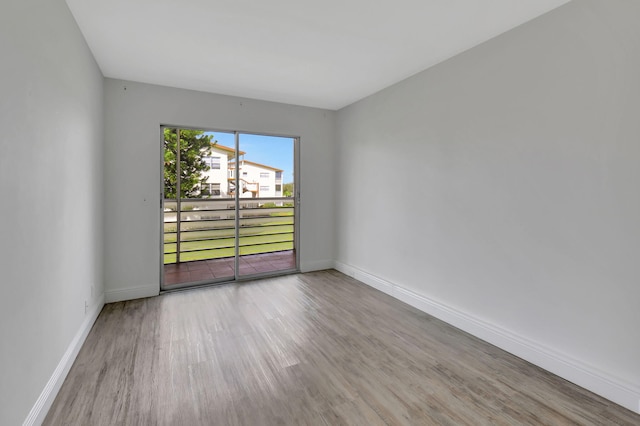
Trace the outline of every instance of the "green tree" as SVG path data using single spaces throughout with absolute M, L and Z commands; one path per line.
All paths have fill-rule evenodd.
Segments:
M 211 146 L 218 142 L 213 140 L 213 135 L 205 135 L 203 130 L 180 129 L 180 173 L 181 177 L 180 198 L 193 198 L 199 196 L 200 190 L 200 183 L 206 182 L 206 178 L 202 179 L 201 173 L 211 169 L 202 158 L 211 154 Z M 164 197 L 168 199 L 175 199 L 177 194 L 176 187 L 177 178 L 176 174 L 177 140 L 177 128 L 164 128 Z
M 283 196 L 286 197 L 291 197 L 293 196 L 294 188 L 294 184 L 292 183 L 287 183 L 283 185 Z

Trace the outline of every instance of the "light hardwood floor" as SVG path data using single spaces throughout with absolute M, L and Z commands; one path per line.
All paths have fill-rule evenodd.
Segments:
M 340 425 L 416 425 L 613 424 L 640 425 L 639 416 L 335 271 L 322 271 L 245 283 L 170 293 L 155 298 L 108 304 L 100 314 L 45 421 L 45 425 Z

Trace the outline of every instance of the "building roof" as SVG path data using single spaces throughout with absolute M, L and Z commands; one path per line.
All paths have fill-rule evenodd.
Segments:
M 218 143 L 213 143 L 211 144 L 212 148 L 218 149 L 232 153 L 232 154 L 236 152 L 235 151 L 233 148 L 222 145 Z M 245 152 L 241 150 L 238 152 L 240 156 L 245 154 Z
M 282 172 L 283 170 L 281 169 L 266 165 L 247 160 L 240 160 L 244 163 L 263 168 Z M 230 161 L 228 167 L 231 169 L 235 169 L 235 161 Z

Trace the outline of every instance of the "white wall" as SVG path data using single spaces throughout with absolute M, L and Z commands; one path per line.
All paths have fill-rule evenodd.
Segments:
M 336 223 L 336 257 L 338 267 L 567 377 L 636 411 L 640 410 L 640 110 L 640 1 L 574 1 L 548 14 L 338 112 Z
M 65 373 L 65 360 L 69 360 L 102 304 L 103 288 L 103 168 L 102 164 L 103 132 L 103 78 L 71 14 L 62 0 L 7 0 L 0 7 L 0 195 L 0 284 L 0 425 L 20 425 L 36 405 L 45 408 L 34 415 L 46 413 L 48 396 L 53 396 Z M 85 315 L 85 300 L 90 304 Z
M 331 267 L 333 256 L 332 226 L 333 147 L 335 132 L 334 113 L 329 111 L 225 96 L 110 79 L 105 79 L 105 156 L 106 216 L 105 281 L 108 302 L 158 294 L 160 275 L 160 205 L 161 165 L 160 125 L 164 124 L 301 136 L 301 190 L 302 194 L 301 219 L 301 268 L 305 270 Z

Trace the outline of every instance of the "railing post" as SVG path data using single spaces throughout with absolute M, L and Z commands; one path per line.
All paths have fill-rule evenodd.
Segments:
M 176 207 L 177 211 L 176 222 L 177 227 L 176 230 L 176 264 L 180 264 L 180 255 L 181 249 L 180 245 L 181 235 L 181 172 L 180 165 L 181 157 L 180 150 L 181 152 L 180 141 L 180 130 L 178 127 L 176 130 Z
M 240 142 L 239 137 L 239 132 L 235 131 L 234 134 L 234 142 L 236 170 L 235 177 L 235 183 L 236 187 L 234 196 L 235 200 L 235 222 L 234 220 L 235 231 L 234 242 L 235 240 L 234 257 L 234 279 L 238 279 L 239 275 L 240 255 L 240 237 L 239 233 L 240 221 L 240 169 L 239 146 Z

